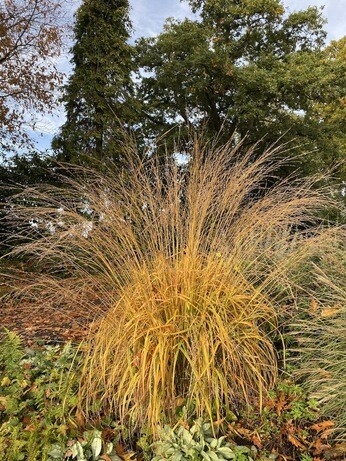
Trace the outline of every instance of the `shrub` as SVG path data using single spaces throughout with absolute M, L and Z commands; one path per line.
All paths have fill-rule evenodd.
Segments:
M 51 272 L 32 282 L 31 291 L 38 290 L 37 302 L 62 298 L 71 303 L 81 303 L 87 311 L 107 311 L 93 325 L 82 374 L 79 402 L 84 411 L 92 413 L 99 404 L 107 411 L 116 415 L 133 430 L 147 424 L 156 433 L 158 423 L 174 422 L 178 410 L 184 404 L 191 417 L 208 416 L 210 420 L 219 419 L 230 411 L 249 403 L 260 406 L 264 396 L 276 383 L 278 367 L 274 342 L 280 338 L 277 322 L 297 305 L 297 294 L 314 257 L 338 237 L 339 230 L 325 229 L 318 224 L 316 213 L 331 203 L 326 196 L 314 189 L 314 180 L 296 181 L 292 179 L 274 183 L 274 171 L 279 165 L 280 148 L 273 148 L 258 157 L 252 149 L 245 153 L 240 148 L 201 146 L 196 141 L 186 165 L 180 166 L 169 155 L 165 160 L 150 154 L 142 160 L 131 148 L 124 160 L 129 169 L 115 175 L 86 172 L 76 181 L 69 181 L 68 188 L 43 191 L 28 190 L 23 193 L 35 198 L 35 207 L 13 207 L 15 218 L 23 220 L 20 232 L 30 240 L 17 252 L 25 252 L 45 260 L 51 265 Z

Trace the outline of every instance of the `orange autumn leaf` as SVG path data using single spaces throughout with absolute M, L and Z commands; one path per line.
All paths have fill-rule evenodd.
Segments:
M 314 455 L 318 455 L 324 452 L 330 448 L 331 446 L 328 444 L 323 444 L 321 440 L 319 439 L 317 439 L 314 444 L 313 447 L 313 453 Z
M 294 446 L 298 448 L 304 449 L 305 448 L 304 444 L 303 444 L 295 437 L 291 435 L 288 435 L 287 438 L 288 441 Z
M 323 309 L 322 309 L 321 313 L 321 317 L 324 318 L 326 318 L 331 317 L 339 313 L 339 308 L 337 307 L 332 307 L 334 308 L 328 307 Z
M 316 300 L 314 299 L 316 298 L 311 298 L 310 303 L 310 308 L 309 310 L 311 315 L 315 315 L 317 313 L 318 309 L 318 305 Z
M 254 435 L 251 437 L 251 441 L 254 446 L 259 449 L 262 449 L 263 447 L 263 445 L 259 436 L 258 435 Z
M 335 423 L 332 421 L 328 420 L 320 423 L 316 423 L 311 426 L 311 429 L 316 431 L 318 433 L 327 429 L 334 427 Z
M 265 405 L 268 410 L 272 410 L 275 406 L 275 400 L 271 398 L 267 400 L 266 405 Z
M 98 459 L 101 460 L 108 461 L 112 461 L 111 457 L 107 454 L 105 453 L 101 455 L 100 455 Z
M 238 435 L 242 436 L 250 440 L 253 432 L 248 429 L 241 427 L 237 427 L 235 431 Z
M 285 406 L 286 402 L 286 398 L 283 392 L 280 392 L 276 407 L 276 412 L 278 416 L 280 416 Z

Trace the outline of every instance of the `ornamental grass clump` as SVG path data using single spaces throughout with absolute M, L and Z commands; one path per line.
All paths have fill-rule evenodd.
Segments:
M 295 353 L 294 360 L 298 366 L 295 371 L 296 378 L 300 380 L 304 386 L 318 402 L 322 415 L 327 418 L 332 418 L 336 421 L 335 437 L 345 442 L 346 438 L 346 259 L 345 255 L 346 241 L 344 239 L 344 247 L 336 246 L 332 247 L 330 252 L 324 255 L 319 267 L 315 267 L 314 288 L 310 293 L 310 302 L 293 324 L 291 334 L 295 340 L 293 349 Z
M 274 173 L 281 164 L 282 149 L 274 147 L 258 156 L 253 148 L 245 152 L 240 143 L 235 149 L 229 144 L 221 148 L 195 143 L 181 165 L 170 154 L 163 158 L 152 154 L 141 158 L 130 145 L 122 160 L 127 168 L 117 173 L 79 172 L 78 180 L 69 180 L 66 188 L 43 191 L 25 190 L 26 196 L 35 197 L 34 206 L 15 206 L 15 218 L 23 223 L 18 232 L 30 240 L 18 251 L 38 256 L 46 263 L 45 275 L 36 275 L 28 289 L 36 295 L 37 303 L 61 301 L 84 306 L 86 313 L 96 312 L 86 348 L 80 388 L 80 406 L 88 415 L 98 408 L 113 414 L 132 429 L 148 426 L 155 432 L 158 424 L 175 422 L 180 408 L 184 406 L 188 416 L 216 420 L 247 404 L 261 406 L 262 398 L 276 382 L 278 371 L 276 344 L 281 342 L 278 323 L 297 306 L 297 294 L 301 289 L 301 268 L 308 271 L 311 258 L 338 237 L 338 230 L 323 229 L 315 214 L 331 204 L 325 195 L 314 190 L 314 179 L 276 181 Z

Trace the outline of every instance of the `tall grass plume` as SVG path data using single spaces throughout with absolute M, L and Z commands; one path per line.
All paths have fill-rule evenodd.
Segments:
M 30 290 L 38 292 L 37 303 L 59 298 L 68 303 L 81 303 L 88 312 L 99 312 L 88 339 L 80 390 L 80 400 L 83 411 L 90 413 L 100 406 L 134 428 L 149 425 L 154 432 L 158 424 L 175 419 L 183 405 L 190 416 L 207 416 L 213 421 L 246 404 L 260 405 L 264 395 L 275 384 L 278 373 L 278 359 L 274 342 L 280 338 L 278 325 L 289 311 L 295 310 L 298 304 L 297 293 L 302 291 L 300 267 L 308 268 L 313 256 L 338 238 L 338 231 L 322 227 L 317 217 L 319 211 L 331 204 L 325 195 L 314 188 L 314 180 L 275 180 L 275 172 L 280 165 L 281 149 L 274 146 L 258 157 L 253 148 L 244 153 L 241 144 L 234 148 L 229 144 L 220 148 L 200 144 L 196 141 L 187 156 L 188 161 L 181 165 L 170 156 L 159 158 L 154 154 L 141 159 L 130 145 L 123 157 L 127 168 L 116 175 L 86 171 L 75 180 L 69 180 L 66 188 L 29 189 L 24 194 L 35 198 L 35 207 L 16 206 L 14 218 L 23 224 L 17 231 L 28 240 L 17 252 L 24 252 L 47 262 L 47 272 L 33 281 Z

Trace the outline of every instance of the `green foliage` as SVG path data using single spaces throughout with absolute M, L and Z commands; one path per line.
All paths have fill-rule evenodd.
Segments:
M 19 338 L 11 333 L 7 333 L 0 346 L 0 450 L 4 461 L 35 460 L 46 460 L 52 443 L 60 441 L 64 444 L 67 439 L 67 432 L 71 436 L 77 430 L 74 415 L 77 402 L 76 393 L 78 382 L 76 374 L 78 359 L 75 351 L 69 343 L 62 348 L 58 346 L 52 347 L 45 347 L 39 350 L 24 349 Z
M 65 89 L 64 101 L 66 110 L 67 120 L 61 129 L 61 133 L 53 140 L 53 147 L 56 151 L 60 160 L 82 164 L 86 162 L 88 157 L 92 157 L 95 162 L 108 159 L 119 160 L 122 134 L 121 135 L 120 122 L 127 126 L 131 121 L 133 104 L 129 100 L 131 92 L 131 83 L 130 76 L 132 68 L 131 57 L 131 47 L 127 42 L 131 25 L 129 18 L 129 5 L 127 0 L 89 0 L 82 3 L 76 14 L 76 23 L 74 29 L 75 43 L 72 49 L 72 63 L 74 67 L 73 72 Z
M 244 446 L 231 446 L 226 440 L 225 436 L 216 438 L 213 432 L 213 429 L 210 423 L 203 423 L 200 418 L 188 429 L 180 425 L 175 431 L 168 426 L 159 431 L 159 441 L 153 444 L 153 450 L 155 455 L 151 461 L 162 461 L 166 460 L 175 461 L 221 461 L 225 460 L 246 461 L 253 461 L 253 456 L 257 451 L 254 446 L 251 450 Z
M 329 98 L 326 100 L 315 100 L 311 115 L 314 119 L 319 121 L 319 131 L 317 134 L 317 140 L 320 150 L 325 162 L 335 162 L 344 160 L 346 149 L 345 122 L 346 124 L 346 36 L 337 41 L 332 41 L 324 51 L 323 56 L 324 64 L 327 68 L 324 78 L 324 85 L 328 85 L 329 89 Z M 340 167 L 340 177 L 345 180 L 346 174 L 345 161 Z
M 56 444 L 52 446 L 49 452 L 47 461 L 58 461 L 71 460 L 73 459 L 77 461 L 94 461 L 107 459 L 107 461 L 121 461 L 121 458 L 117 455 L 112 442 L 105 443 L 102 437 L 102 432 L 97 430 L 93 430 L 84 432 L 83 437 L 78 440 L 70 440 L 65 448 L 60 444 Z
M 338 66 L 339 83 L 334 72 L 335 62 L 323 49 L 326 34 L 323 27 L 325 21 L 319 9 L 311 7 L 303 11 L 288 13 L 280 0 L 243 1 L 225 0 L 211 1 L 189 1 L 192 8 L 201 14 L 201 20 L 167 20 L 162 33 L 155 37 L 141 39 L 137 43 L 137 60 L 139 68 L 145 70 L 138 87 L 138 94 L 142 104 L 142 121 L 147 136 L 156 136 L 168 130 L 176 137 L 177 131 L 173 129 L 179 124 L 179 136 L 185 136 L 187 129 L 202 130 L 211 137 L 218 136 L 222 142 L 233 134 L 240 138 L 247 136 L 247 141 L 250 145 L 266 137 L 262 144 L 270 144 L 280 138 L 300 147 L 299 152 L 306 153 L 319 147 L 320 151 L 302 158 L 306 172 L 317 171 L 344 157 L 341 139 L 345 140 L 339 129 L 337 134 L 338 144 L 328 142 L 333 131 L 332 120 L 326 116 L 323 120 L 317 115 L 318 107 L 332 104 L 344 94 L 341 83 L 343 63 Z

